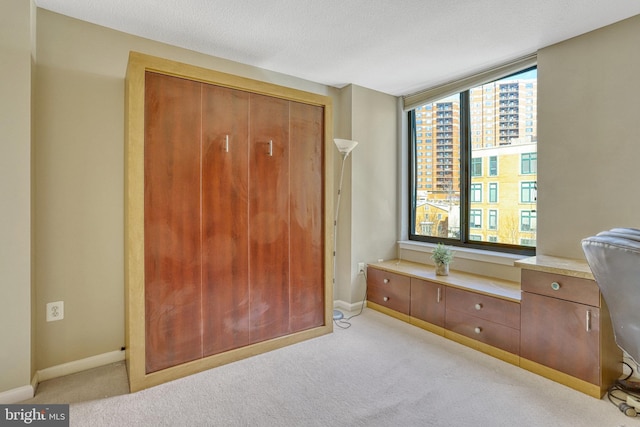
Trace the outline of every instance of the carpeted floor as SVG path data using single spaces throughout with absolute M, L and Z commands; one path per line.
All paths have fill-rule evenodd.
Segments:
M 106 376 L 97 374 L 83 384 L 77 384 L 90 373 L 76 374 L 76 393 L 62 394 L 64 379 L 50 389 L 43 383 L 33 401 L 54 403 L 71 402 L 70 419 L 72 426 L 420 426 L 504 426 L 535 427 L 592 426 L 603 427 L 640 426 L 640 418 L 627 418 L 605 399 L 595 399 L 506 363 L 377 312 L 365 309 L 362 315 L 353 319 L 351 328 L 343 330 L 336 327 L 332 334 L 240 361 L 128 395 L 123 363 L 101 368 Z

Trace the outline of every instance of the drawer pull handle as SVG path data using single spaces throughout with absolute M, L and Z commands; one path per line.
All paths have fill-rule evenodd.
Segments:
M 386 297 L 386 296 L 382 299 L 386 302 L 389 301 L 389 297 Z
M 386 278 L 382 281 L 386 284 L 390 283 L 389 282 L 389 279 Z
M 477 303 L 475 305 L 475 309 L 477 310 L 481 310 L 483 306 L 481 305 L 483 304 Z
M 589 332 L 590 332 L 591 328 L 591 313 L 588 309 L 586 312 L 586 331 Z
M 440 303 L 441 301 L 441 290 L 440 286 L 437 290 L 437 303 Z
M 557 282 L 552 282 L 551 285 L 552 290 L 557 291 L 560 289 L 561 285 Z
M 482 332 L 482 328 L 480 327 L 475 327 L 474 331 L 476 334 L 480 334 Z

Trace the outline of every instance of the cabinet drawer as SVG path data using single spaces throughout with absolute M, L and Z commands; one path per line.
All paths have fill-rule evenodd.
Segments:
M 520 331 L 516 329 L 496 323 L 452 309 L 446 308 L 445 329 L 468 337 L 517 355 L 519 354 L 520 338 Z
M 523 269 L 521 272 L 521 286 L 523 292 L 528 292 L 560 299 L 598 307 L 600 306 L 600 294 L 599 289 L 595 281 L 587 279 L 537 271 Z
M 455 310 L 471 316 L 483 319 L 519 330 L 520 328 L 520 304 L 514 302 L 475 293 L 454 288 L 447 288 L 446 309 L 448 314 L 448 310 Z
M 392 273 L 374 268 L 368 267 L 367 271 L 368 295 L 367 299 L 375 303 L 404 314 L 409 314 L 410 306 L 410 277 Z

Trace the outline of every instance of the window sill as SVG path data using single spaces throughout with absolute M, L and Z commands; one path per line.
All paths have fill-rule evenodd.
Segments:
M 453 249 L 457 258 L 458 258 L 509 266 L 514 266 L 514 262 L 522 259 L 529 258 L 529 255 L 522 255 L 498 252 L 476 249 L 460 247 L 453 247 Z M 432 243 L 409 241 L 398 241 L 399 249 L 404 249 L 418 252 L 431 253 L 432 251 L 437 245 Z

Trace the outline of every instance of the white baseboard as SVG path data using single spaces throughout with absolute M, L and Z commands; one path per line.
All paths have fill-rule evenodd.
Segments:
M 12 404 L 20 402 L 29 399 L 33 398 L 34 394 L 34 386 L 30 385 L 20 387 L 16 388 L 0 393 L 0 404 Z
M 338 300 L 334 300 L 334 306 L 333 304 L 334 309 L 343 310 L 349 312 L 359 311 L 362 306 L 362 301 L 357 302 L 353 303 L 347 303 L 346 301 Z
M 37 382 L 40 382 L 67 375 L 102 366 L 121 361 L 125 359 L 125 351 L 114 351 L 112 352 L 106 353 L 58 365 L 37 371 L 36 375 L 37 379 Z
M 13 389 L 4 392 L 0 392 L 0 404 L 11 404 L 23 401 L 34 397 L 38 383 L 44 381 L 98 367 L 121 361 L 125 359 L 125 351 L 114 351 L 74 361 L 37 371 L 34 376 L 30 385 L 27 385 Z

